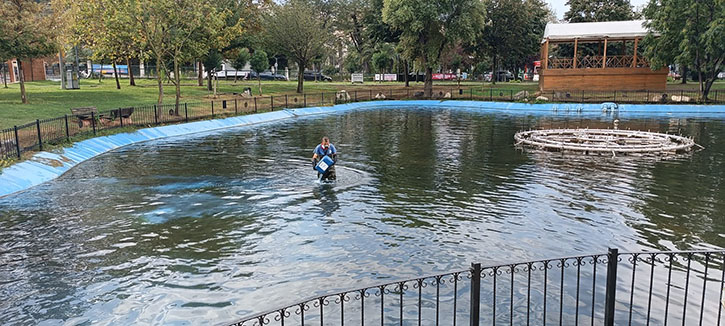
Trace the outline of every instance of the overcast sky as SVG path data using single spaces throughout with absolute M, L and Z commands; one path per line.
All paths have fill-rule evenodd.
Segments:
M 556 12 L 556 15 L 559 19 L 563 18 L 564 14 L 568 9 L 568 7 L 566 4 L 567 0 L 546 0 Z M 642 5 L 647 3 L 647 0 L 630 0 L 631 4 L 636 8 Z

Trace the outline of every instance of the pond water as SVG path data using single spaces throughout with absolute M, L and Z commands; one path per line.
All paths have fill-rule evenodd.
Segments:
M 577 115 L 517 116 L 440 109 L 404 108 L 362 111 L 155 141 L 126 147 L 85 162 L 58 179 L 0 201 L 0 325 L 106 325 L 161 324 L 179 325 L 231 322 L 251 313 L 293 303 L 303 297 L 395 279 L 464 268 L 474 261 L 488 264 L 604 252 L 609 246 L 627 250 L 676 250 L 721 248 L 725 246 L 725 195 L 722 185 L 725 180 L 725 120 L 677 118 L 620 119 L 619 127 L 674 132 L 694 137 L 705 149 L 692 155 L 666 160 L 565 155 L 516 150 L 512 134 L 523 129 L 545 127 L 611 127 L 614 116 L 604 115 L 586 118 Z M 319 184 L 308 158 L 322 135 L 328 135 L 341 153 L 336 184 Z

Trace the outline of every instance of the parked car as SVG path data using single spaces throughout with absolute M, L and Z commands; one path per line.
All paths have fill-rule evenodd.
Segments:
M 309 81 L 319 80 L 320 81 L 332 81 L 332 77 L 327 76 L 321 73 L 308 72 L 304 72 L 304 80 Z
M 515 79 L 514 78 L 513 74 L 509 71 L 505 71 L 501 70 L 502 71 L 498 71 L 498 81 L 501 82 L 506 82 L 510 80 Z M 484 76 L 485 81 L 490 82 L 492 81 L 493 73 L 491 72 L 487 72 Z
M 264 72 L 260 74 L 259 75 L 259 79 L 267 81 L 272 80 L 282 80 L 284 81 L 288 80 L 285 75 L 278 74 L 274 74 L 270 72 Z M 247 79 L 250 80 L 258 80 L 257 73 L 253 71 L 248 74 Z
M 720 72 L 717 77 L 719 78 L 717 79 L 725 79 L 725 72 Z

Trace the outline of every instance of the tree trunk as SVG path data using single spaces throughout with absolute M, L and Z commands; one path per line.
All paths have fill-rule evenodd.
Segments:
M 235 73 L 234 84 L 238 83 L 237 82 L 238 76 L 238 70 L 236 70 Z
M 65 72 L 65 63 L 62 51 L 58 53 L 59 60 L 59 64 L 61 84 L 61 89 L 66 89 L 66 84 L 67 82 Z M 18 63 L 20 66 L 20 61 L 18 58 Z
M 703 100 L 706 101 L 708 100 L 709 92 L 714 82 L 717 78 L 717 72 L 715 72 L 715 78 L 709 79 L 705 82 L 703 93 Z
M 687 66 L 682 66 L 681 73 L 681 84 L 686 84 L 687 76 L 688 71 Z
M 180 88 L 180 70 L 178 62 L 178 55 L 174 57 L 174 69 L 175 93 L 175 107 L 174 111 L 176 116 L 179 116 L 179 109 L 181 93 Z
M 207 73 L 207 87 L 208 91 L 212 91 L 213 90 L 212 83 L 212 73 L 213 72 L 209 71 Z
M 261 84 L 261 76 L 259 72 L 257 73 L 258 81 L 259 95 L 262 96 L 263 96 Z
M 163 87 L 163 81 L 162 79 L 163 77 L 161 69 L 162 69 L 162 64 L 161 55 L 157 55 L 157 61 L 156 59 L 157 69 L 156 73 L 157 77 L 158 87 L 159 90 L 157 103 L 160 105 L 163 103 L 163 98 L 164 94 Z
M 27 104 L 28 102 L 26 94 L 25 85 L 24 74 L 22 66 L 22 61 L 19 59 L 17 59 L 18 69 L 18 78 L 20 86 L 21 94 L 21 99 L 23 104 Z
M 5 65 L 3 64 L 4 65 L 0 66 L 2 72 L 2 76 L 4 85 L 4 88 L 8 88 L 7 81 L 7 71 L 5 69 Z
M 134 77 L 130 62 L 130 60 L 127 56 L 126 60 L 129 77 L 129 85 L 132 86 L 136 86 Z
M 405 76 L 404 79 L 405 83 L 405 87 L 409 87 L 409 69 L 407 60 L 405 60 L 403 61 L 404 67 L 404 72 Z
M 115 79 L 116 83 L 116 87 L 117 89 L 121 89 L 119 80 L 117 68 L 115 59 L 114 61 L 113 59 L 112 63 Z
M 296 92 L 299 93 L 303 93 L 304 70 L 304 69 L 306 65 L 306 62 L 300 60 L 299 62 L 298 60 L 298 77 L 297 88 Z
M 432 68 L 426 66 L 425 70 L 424 91 L 424 97 L 427 98 L 431 98 L 432 96 L 433 81 L 432 76 Z
M 199 61 L 198 64 L 198 86 L 203 86 L 203 65 L 201 61 Z

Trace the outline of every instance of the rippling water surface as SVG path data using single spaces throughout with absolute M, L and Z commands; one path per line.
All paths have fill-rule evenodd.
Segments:
M 720 248 L 725 246 L 724 140 L 725 124 L 722 120 L 684 119 L 621 119 L 620 127 L 675 132 L 694 137 L 706 149 L 688 157 L 667 160 L 564 156 L 552 153 L 522 152 L 513 147 L 513 135 L 517 130 L 542 127 L 610 127 L 611 115 L 585 119 L 571 114 L 545 117 L 493 115 L 482 113 L 411 108 L 364 111 L 150 142 L 127 147 L 83 163 L 59 179 L 0 201 L 0 324 L 37 325 L 200 324 L 232 321 L 251 313 L 292 303 L 303 297 L 376 283 L 383 279 L 410 277 L 461 268 L 473 261 L 499 263 L 605 251 L 608 246 L 627 250 Z M 328 135 L 341 153 L 337 184 L 318 184 L 308 158 L 322 135 Z

